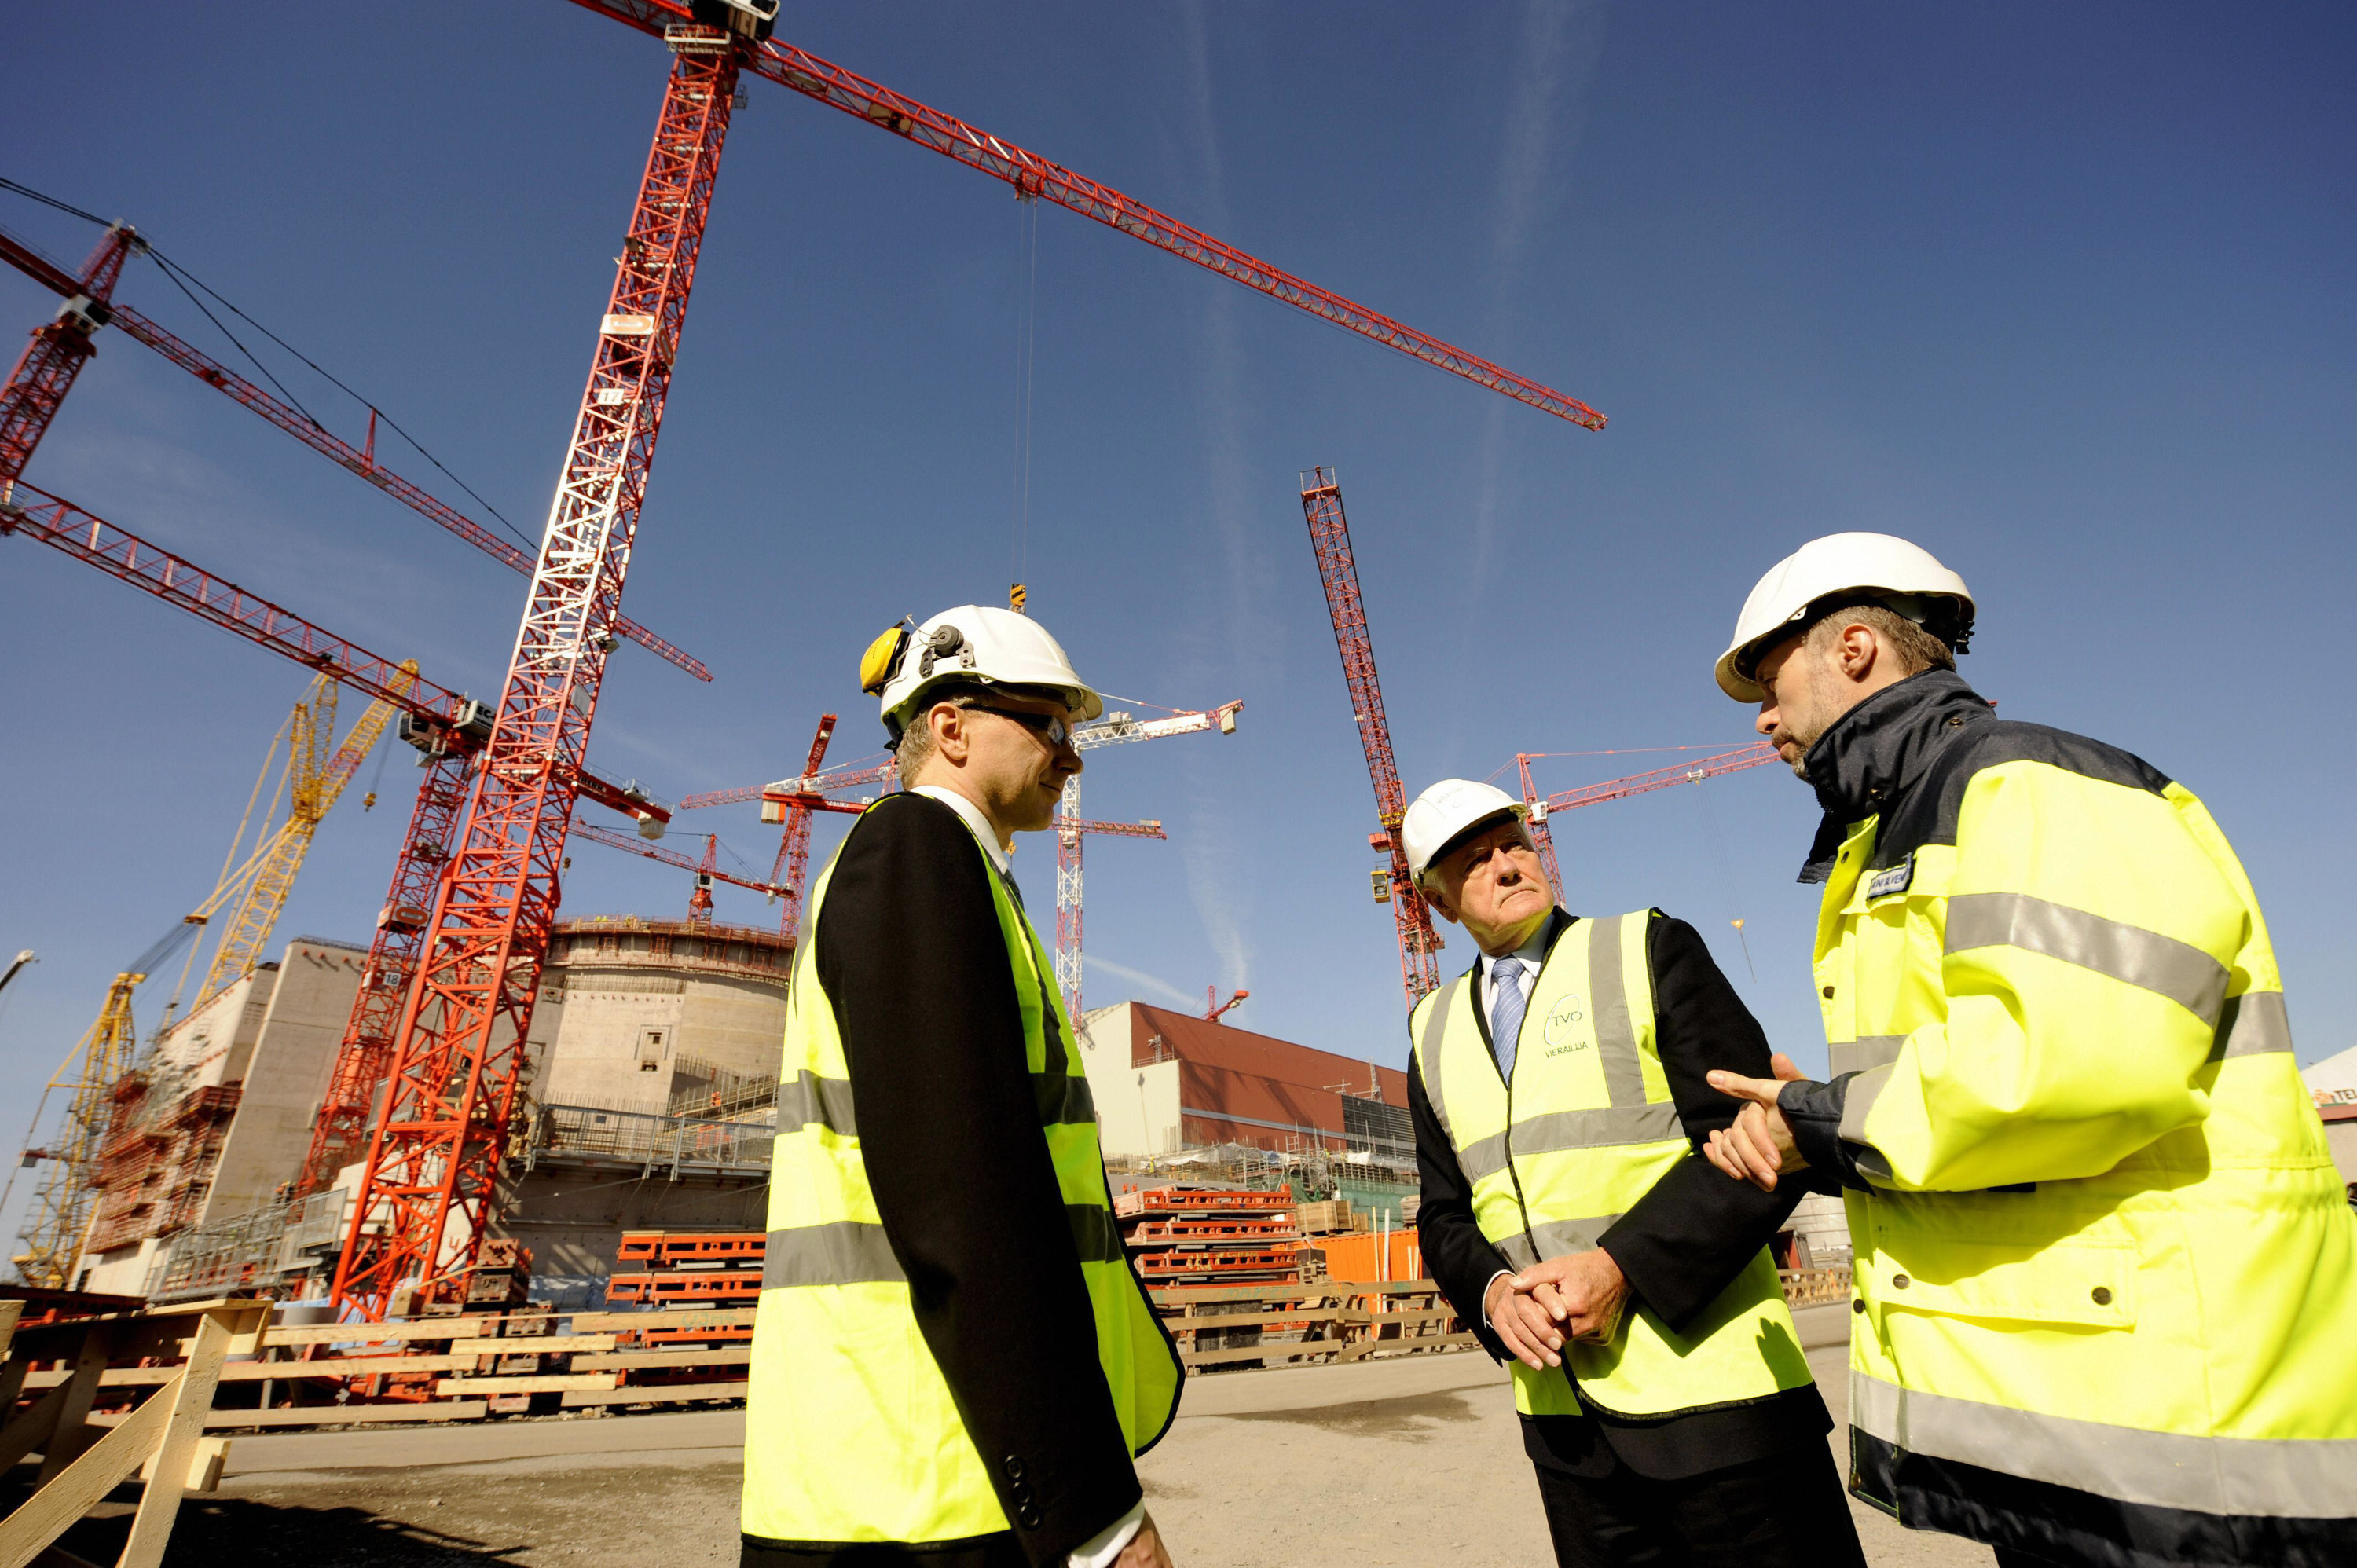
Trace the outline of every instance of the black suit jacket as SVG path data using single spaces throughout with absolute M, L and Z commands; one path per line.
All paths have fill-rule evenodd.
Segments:
M 1801 1197 L 1796 1184 L 1781 1184 L 1774 1195 L 1726 1177 L 1696 1152 L 1669 1172 L 1598 1240 L 1641 1298 L 1674 1328 L 1681 1326 L 1712 1302 L 1774 1235 Z M 1536 1463 L 1588 1475 L 1605 1474 L 1616 1459 L 1646 1477 L 1672 1479 L 1767 1456 L 1802 1441 L 1818 1441 L 1833 1423 L 1813 1384 L 1764 1399 L 1715 1407 L 1664 1420 L 1635 1421 L 1599 1413 L 1524 1419 L 1526 1447 Z M 1716 1068 L 1760 1078 L 1771 1076 L 1767 1039 L 1689 924 L 1655 913 L 1646 940 L 1655 1001 L 1658 1050 L 1683 1126 L 1698 1152 L 1712 1130 L 1730 1125 L 1738 1104 L 1710 1089 L 1704 1075 Z M 1474 1219 L 1469 1187 L 1427 1099 L 1417 1062 L 1411 1054 L 1408 1089 L 1423 1188 L 1417 1219 L 1421 1251 L 1437 1282 L 1495 1359 L 1509 1358 L 1480 1311 L 1489 1281 L 1514 1266 L 1482 1236 Z M 1475 1012 L 1486 1044 L 1490 1035 L 1477 990 Z M 1558 931 L 1577 918 L 1557 911 Z
M 838 1019 L 853 1087 L 866 1170 L 891 1249 L 909 1279 L 916 1321 L 980 1453 L 1023 1555 L 1035 1564 L 1057 1564 L 1141 1500 L 1141 1487 L 1097 1357 L 1095 1322 L 1027 1065 L 1017 994 L 989 888 L 994 873 L 956 811 L 924 795 L 889 796 L 856 822 L 836 860 L 814 928 L 817 978 Z M 1048 1056 L 1080 1070 L 1068 1041 L 1050 1037 Z

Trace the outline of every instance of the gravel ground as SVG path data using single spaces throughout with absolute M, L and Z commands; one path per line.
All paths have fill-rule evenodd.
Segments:
M 734 1563 L 743 1412 L 716 1412 L 235 1438 L 221 1492 L 186 1503 L 167 1561 L 168 1568 L 452 1568 L 473 1563 L 560 1565 L 592 1560 L 699 1568 Z M 1552 1558 L 1503 1373 L 1475 1353 L 1291 1370 L 1234 1372 L 1193 1380 L 1174 1430 L 1140 1465 L 1150 1504 L 1181 1568 L 1377 1568 L 1445 1561 L 1454 1568 L 1530 1568 Z M 1947 1537 L 1912 1532 L 1853 1504 L 1875 1568 L 1986 1568 L 1987 1549 Z M 129 1505 L 117 1502 L 71 1532 L 62 1545 L 94 1563 L 113 1562 L 128 1522 Z M 1843 1351 L 1829 1348 L 1810 1357 L 1839 1417 Z

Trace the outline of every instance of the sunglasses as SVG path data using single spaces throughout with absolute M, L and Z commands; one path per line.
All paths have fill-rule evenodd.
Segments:
M 1071 728 L 1063 716 L 971 703 L 962 705 L 1006 718 L 1041 736 L 1051 747 L 1063 746 L 1071 739 Z

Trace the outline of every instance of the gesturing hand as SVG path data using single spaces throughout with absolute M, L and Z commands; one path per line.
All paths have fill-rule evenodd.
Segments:
M 1609 1254 L 1599 1248 L 1545 1260 L 1514 1276 L 1511 1283 L 1515 1292 L 1536 1301 L 1554 1321 L 1566 1325 L 1577 1341 L 1597 1344 L 1607 1343 L 1615 1336 L 1631 1291 L 1621 1270 Z
M 1755 1079 L 1717 1069 L 1706 1075 L 1712 1088 L 1745 1102 L 1730 1128 L 1712 1131 L 1704 1154 L 1715 1165 L 1732 1177 L 1749 1181 L 1765 1191 L 1774 1191 L 1780 1173 L 1804 1168 L 1806 1162 L 1798 1154 L 1790 1125 L 1777 1104 L 1783 1082 L 1800 1079 L 1789 1058 L 1774 1058 L 1775 1079 Z

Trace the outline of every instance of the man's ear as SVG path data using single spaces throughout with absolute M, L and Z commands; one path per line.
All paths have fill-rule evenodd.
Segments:
M 965 725 L 965 711 L 950 703 L 940 703 L 928 711 L 926 721 L 932 730 L 936 751 L 951 763 L 963 765 L 971 752 L 971 739 Z
M 1420 889 L 1422 896 L 1431 909 L 1451 923 L 1461 923 L 1452 904 L 1446 894 L 1438 886 L 1426 886 Z
M 1878 637 L 1872 628 L 1862 624 L 1854 623 L 1844 628 L 1835 647 L 1837 660 L 1844 676 L 1854 682 L 1862 682 L 1871 678 L 1881 651 Z

